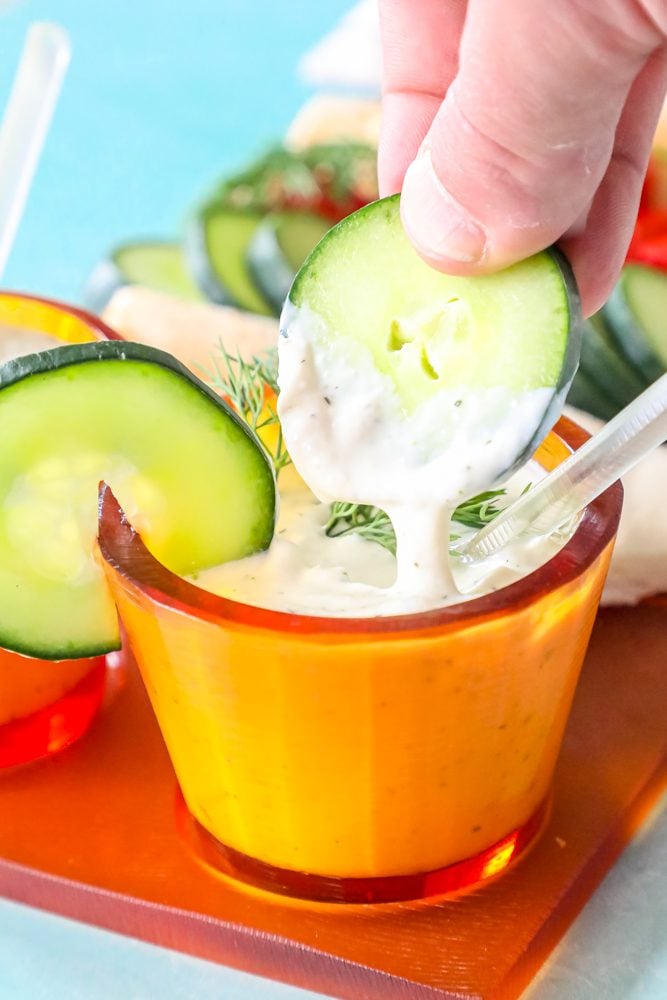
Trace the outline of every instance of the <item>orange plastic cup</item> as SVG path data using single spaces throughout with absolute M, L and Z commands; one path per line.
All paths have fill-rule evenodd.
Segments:
M 621 508 L 622 490 L 617 484 L 588 507 L 573 537 L 553 559 L 529 576 L 491 595 L 433 612 L 379 619 L 328 619 L 260 610 L 212 595 L 173 575 L 152 557 L 124 517 L 108 488 L 102 490 L 99 543 L 119 612 L 147 688 L 189 812 L 184 828 L 205 860 L 226 873 L 261 887 L 307 898 L 364 902 L 414 898 L 456 891 L 501 873 L 534 840 L 545 822 L 554 767 L 607 570 Z M 537 459 L 550 470 L 587 437 L 576 425 L 563 421 L 538 452 Z
M 62 661 L 48 661 L 29 657 L 0 648 L 0 768 L 24 764 L 49 755 L 69 745 L 86 731 L 101 704 L 105 688 L 105 658 L 101 657 Z M 0 329 L 9 328 L 19 337 L 37 331 L 51 336 L 65 343 L 78 343 L 116 337 L 113 332 L 94 316 L 81 310 L 52 301 L 12 292 L 1 292 L 0 297 Z

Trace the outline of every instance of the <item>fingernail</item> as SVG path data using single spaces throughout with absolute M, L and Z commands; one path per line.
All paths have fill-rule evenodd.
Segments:
M 448 258 L 459 263 L 475 263 L 483 258 L 486 246 L 486 235 L 483 229 L 448 192 L 436 174 L 432 162 L 429 147 L 424 147 L 409 168 L 405 176 L 401 200 L 402 218 L 407 233 L 425 256 L 433 258 Z

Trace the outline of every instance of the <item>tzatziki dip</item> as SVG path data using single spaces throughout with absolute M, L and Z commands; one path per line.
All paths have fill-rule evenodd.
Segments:
M 360 617 L 387 616 L 422 611 L 468 600 L 497 590 L 532 572 L 555 555 L 567 539 L 566 535 L 523 538 L 485 562 L 467 564 L 445 553 L 445 573 L 439 572 L 439 579 L 451 572 L 451 582 L 435 594 L 425 589 L 407 590 L 397 584 L 397 559 L 387 548 L 356 533 L 327 536 L 325 529 L 330 517 L 330 504 L 319 501 L 304 485 L 281 492 L 279 517 L 273 542 L 264 552 L 200 572 L 195 580 L 198 586 L 231 600 L 277 611 L 326 617 Z M 508 483 L 506 502 L 518 495 L 525 486 L 537 481 L 545 472 L 533 461 Z M 451 534 L 457 539 L 471 533 L 471 529 L 452 523 Z M 447 545 L 446 539 L 438 549 L 442 554 Z

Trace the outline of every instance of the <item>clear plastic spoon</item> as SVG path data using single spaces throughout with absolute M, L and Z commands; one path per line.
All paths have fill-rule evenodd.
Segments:
M 70 45 L 67 33 L 57 25 L 46 22 L 36 22 L 30 27 L 0 129 L 0 277 L 4 271 L 22 215 L 32 181 L 70 59 Z
M 456 552 L 464 559 L 477 560 L 488 557 L 522 534 L 545 535 L 559 529 L 647 454 L 667 439 L 667 374 L 665 374 L 610 421 L 577 451 L 480 531 Z

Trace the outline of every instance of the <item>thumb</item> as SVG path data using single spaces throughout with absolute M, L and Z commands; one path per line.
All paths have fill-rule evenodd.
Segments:
M 420 253 L 435 266 L 457 274 L 502 268 L 551 244 L 576 225 L 581 226 L 612 157 L 617 126 L 631 85 L 652 51 L 665 40 L 653 21 L 638 14 L 639 3 L 611 0 L 595 8 L 586 0 L 574 0 L 566 5 L 547 0 L 515 0 L 511 3 L 470 0 L 461 42 L 459 70 L 403 183 L 402 212 L 405 228 Z M 633 171 L 633 182 L 639 191 L 643 170 Z

